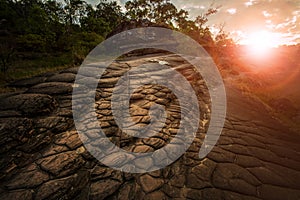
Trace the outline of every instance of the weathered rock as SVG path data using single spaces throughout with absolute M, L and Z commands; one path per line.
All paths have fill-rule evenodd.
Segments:
M 103 158 L 102 161 L 103 163 L 107 163 L 111 166 L 119 167 L 122 166 L 134 158 L 135 157 L 128 155 L 130 156 L 127 156 L 123 154 L 120 152 L 115 152 L 117 153 L 113 153 Z
M 70 94 L 72 91 L 73 90 L 72 85 L 71 83 L 53 82 L 48 82 L 50 83 L 41 83 L 30 88 L 27 92 L 28 93 L 37 93 L 53 95 L 64 94 Z
M 170 199 L 184 199 L 184 188 L 179 187 L 175 187 L 169 184 L 164 184 L 161 190 L 158 191 L 162 191 L 168 196 L 172 198 Z
M 154 149 L 152 147 L 145 145 L 139 145 L 135 147 L 134 148 L 133 152 L 141 153 L 152 152 Z
M 17 117 L 21 117 L 22 115 L 20 112 L 12 110 L 7 110 L 5 111 L 0 111 L 0 118 L 4 118 Z
M 21 145 L 27 142 L 33 132 L 33 121 L 29 119 L 25 118 L 2 118 L 4 119 L 0 119 L 0 143 L 1 147 L 0 152 L 2 153 L 7 151 L 19 145 Z
M 43 152 L 41 152 L 44 157 L 60 153 L 66 151 L 70 150 L 67 148 L 69 147 L 53 144 L 50 145 L 43 150 L 41 151 Z
M 143 169 L 147 169 L 147 170 L 149 169 L 153 166 L 153 162 L 152 158 L 147 157 L 146 159 L 144 158 L 138 158 L 134 160 L 134 165 L 138 168 Z
M 119 190 L 118 198 L 120 199 L 124 199 L 133 200 L 135 199 L 134 188 L 134 184 L 129 183 L 125 183 L 127 184 L 124 184 L 124 186 L 122 186 Z
M 211 177 L 215 169 L 216 165 L 214 162 L 209 160 L 210 159 L 205 158 L 201 163 L 200 165 L 197 165 L 191 169 L 191 170 L 187 175 L 186 182 L 187 180 L 187 186 L 190 188 L 199 189 L 203 188 L 210 187 L 212 186 L 211 179 Z
M 189 190 L 185 191 L 185 194 L 186 198 L 194 200 L 203 199 L 202 195 L 203 191 L 201 190 L 191 189 L 187 189 Z
M 36 128 L 42 130 L 50 130 L 55 133 L 60 133 L 68 130 L 69 128 L 73 127 L 73 120 L 72 120 L 69 118 L 54 116 L 49 116 L 51 117 L 41 118 L 36 120 L 35 125 Z
M 252 168 L 248 170 L 257 177 L 262 183 L 266 184 L 270 184 L 282 186 L 286 186 L 290 184 L 287 182 L 282 182 L 282 179 L 284 179 L 284 177 L 281 177 L 269 170 L 264 167 L 255 167 L 257 168 Z
M 31 135 L 24 144 L 21 145 L 16 148 L 17 149 L 27 153 L 34 153 L 39 151 L 43 148 L 50 144 L 51 142 L 51 132 L 50 132 L 46 131 L 48 132 L 44 132 L 37 134 Z
M 167 200 L 168 198 L 163 192 L 159 191 L 155 191 L 155 192 L 148 194 L 143 198 L 146 200 L 152 200 L 154 199 Z
M 16 81 L 10 84 L 9 85 L 13 87 L 29 87 L 37 84 L 42 83 L 47 79 L 45 78 L 47 77 L 42 76 L 38 77 L 28 78 Z
M 230 162 L 230 163 L 234 162 L 235 156 L 236 155 L 232 153 L 224 150 L 216 146 L 217 147 L 214 147 L 212 151 L 207 155 L 208 158 L 214 161 L 219 162 Z
M 51 96 L 43 94 L 19 94 L 21 95 L 17 95 L 9 97 L 5 99 L 0 100 L 0 104 L 2 105 L 0 109 L 4 110 L 8 110 L 9 109 L 18 111 L 26 115 L 33 115 L 48 114 L 52 112 L 57 106 L 57 103 Z
M 146 58 L 129 58 L 125 61 L 119 60 L 106 69 L 100 80 L 97 68 L 92 66 L 88 67 L 77 77 L 80 84 L 73 87 L 82 87 L 82 92 L 72 96 L 72 86 L 78 67 L 64 70 L 59 73 L 52 73 L 16 83 L 16 87 L 23 87 L 16 92 L 0 95 L 0 199 L 153 199 L 214 199 L 237 200 L 280 199 L 299 199 L 300 161 L 299 137 L 267 113 L 263 105 L 252 98 L 244 98 L 239 92 L 228 87 L 228 110 L 226 123 L 218 142 L 206 158 L 200 159 L 198 154 L 210 122 L 211 112 L 211 100 L 205 82 L 189 63 L 179 56 L 165 55 Z M 181 120 L 181 113 L 188 113 L 192 108 L 180 104 L 170 89 L 159 85 L 146 85 L 136 89 L 130 98 L 130 109 L 131 119 L 142 126 L 148 126 L 150 119 L 159 119 L 148 112 L 155 103 L 164 105 L 167 115 L 165 126 L 151 138 L 137 138 L 131 136 L 117 126 L 111 111 L 111 96 L 114 91 L 118 95 L 124 93 L 123 89 L 115 88 L 115 84 L 124 73 L 129 70 L 149 62 L 163 63 L 175 68 L 178 72 L 184 74 L 197 94 L 201 113 L 201 124 L 192 145 L 182 157 L 176 157 L 182 139 L 175 139 Z M 129 169 L 147 169 L 152 170 L 170 158 L 176 158 L 176 162 L 160 170 L 143 174 L 124 173 L 104 166 L 102 161 Z M 145 160 L 119 154 L 112 147 L 110 157 L 106 157 L 98 147 L 107 148 L 111 142 L 126 151 L 143 153 L 154 152 L 153 157 Z M 77 126 L 84 134 L 79 138 L 72 119 L 72 98 L 78 99 L 82 104 L 77 105 L 82 111 L 82 124 Z M 92 114 L 84 114 L 86 102 L 95 103 L 97 119 L 92 119 Z M 164 77 L 165 70 L 151 69 L 152 77 Z M 89 88 L 93 83 L 97 83 L 101 80 L 94 94 Z M 105 133 L 109 140 L 99 136 L 98 125 Z M 132 78 L 130 84 L 140 84 L 141 78 Z M 148 72 L 141 76 L 148 80 L 152 79 Z M 182 95 L 189 95 L 189 91 L 182 91 Z M 105 160 L 98 161 L 92 154 Z M 87 94 L 96 96 L 88 99 Z M 93 153 L 89 153 L 87 149 L 93 149 Z M 157 149 L 170 146 L 161 151 Z
M 14 200 L 12 199 L 25 200 L 29 200 L 33 199 L 33 195 L 34 191 L 32 190 L 14 190 L 6 193 L 2 193 L 4 194 L 0 195 L 0 199 L 6 200 L 4 199 L 10 200 L 10 199 Z
M 49 82 L 74 82 L 76 77 L 76 75 L 72 73 L 63 73 L 59 74 L 56 74 L 52 76 L 48 77 L 46 81 Z
M 156 190 L 161 187 L 164 183 L 163 179 L 158 178 L 154 178 L 149 175 L 145 174 L 146 175 L 143 175 L 139 178 L 141 187 L 142 187 L 145 192 L 148 193 L 153 191 Z
M 69 68 L 61 71 L 61 73 L 70 73 L 77 74 L 77 73 L 79 69 L 79 67 L 71 67 L 73 68 Z
M 87 187 L 88 181 L 88 174 L 79 171 L 79 173 L 75 173 L 74 175 L 62 178 L 49 181 L 41 185 L 38 189 L 38 191 L 35 197 L 37 199 L 65 199 L 74 198 L 80 193 L 82 194 L 84 190 L 83 189 Z M 88 198 L 88 193 L 86 193 L 84 197 Z
M 37 161 L 37 162 L 43 170 L 48 172 L 58 177 L 64 176 L 73 173 L 77 170 L 84 164 L 84 160 L 83 159 L 80 155 L 73 151 L 67 151 L 69 152 L 65 152 L 58 154 L 46 157 Z
M 290 200 L 299 199 L 300 197 L 300 191 L 287 188 L 270 185 L 263 185 L 258 188 L 259 197 L 263 199 L 270 200 L 276 200 L 285 199 Z
M 225 164 L 227 163 L 221 164 L 222 163 L 218 164 L 216 168 L 212 178 L 214 186 L 225 189 L 231 189 L 232 191 L 236 191 L 241 193 L 243 194 L 255 196 L 256 194 L 256 186 L 260 185 L 260 183 L 250 172 L 243 168 L 237 166 L 233 164 Z
M 143 143 L 149 146 L 150 146 L 155 149 L 159 149 L 166 145 L 166 142 L 163 140 L 159 138 L 146 138 L 148 139 L 143 139 Z
M 114 180 L 108 179 L 104 180 L 101 180 L 91 184 L 90 190 L 90 194 L 89 199 L 94 200 L 100 200 L 104 199 L 109 196 L 113 194 L 113 193 L 117 191 L 121 184 L 120 182 Z
M 49 175 L 47 173 L 40 171 L 36 165 L 34 164 L 31 165 L 23 169 L 10 180 L 9 181 L 5 186 L 6 188 L 11 189 L 17 189 L 32 188 L 41 184 L 49 179 Z

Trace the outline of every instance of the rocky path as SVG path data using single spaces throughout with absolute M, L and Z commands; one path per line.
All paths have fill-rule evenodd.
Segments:
M 167 145 L 176 133 L 180 119 L 181 108 L 171 91 L 166 88 L 156 85 L 148 85 L 135 92 L 131 99 L 130 112 L 134 121 L 144 126 L 148 124 L 150 119 L 148 111 L 153 103 L 163 104 L 168 112 L 168 116 L 165 127 L 153 137 L 145 139 L 136 139 L 125 134 L 117 127 L 112 115 L 110 102 L 113 85 L 118 81 L 118 76 L 123 73 L 125 69 L 136 67 L 144 63 L 160 61 L 167 62 L 186 77 L 197 92 L 201 114 L 201 123 L 195 139 L 188 151 L 174 163 L 164 169 L 142 174 L 131 174 L 110 169 L 99 162 L 86 150 L 78 136 L 72 117 L 72 89 L 78 68 L 72 68 L 59 72 L 16 82 L 12 86 L 21 88 L 20 92 L 5 94 L 0 95 L 0 199 L 196 199 L 300 199 L 300 141 L 299 134 L 291 131 L 270 116 L 265 106 L 254 98 L 245 95 L 227 83 L 228 111 L 224 129 L 218 143 L 205 159 L 199 159 L 198 153 L 209 124 L 210 110 L 210 98 L 205 83 L 199 74 L 195 74 L 191 66 L 176 56 L 169 55 L 152 58 L 137 58 L 132 60 L 115 62 L 107 71 L 106 75 L 100 80 L 96 95 L 96 111 L 101 127 L 112 142 L 128 151 L 137 152 L 150 152 Z M 90 131 L 84 142 L 94 143 L 97 134 Z M 136 160 L 134 165 L 144 167 L 145 163 Z M 87 82 L 90 77 L 87 73 L 85 78 Z M 121 158 L 115 157 L 117 163 Z

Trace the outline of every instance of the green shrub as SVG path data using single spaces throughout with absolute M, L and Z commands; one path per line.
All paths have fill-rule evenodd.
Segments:
M 45 37 L 42 36 L 37 34 L 24 34 L 26 35 L 22 35 L 17 38 L 17 44 L 19 48 L 17 48 L 21 51 L 26 51 L 41 52 L 45 52 L 47 48 L 47 42 L 45 38 Z
M 93 32 L 91 33 L 86 32 L 82 32 L 75 35 L 74 34 L 72 38 L 73 44 L 72 49 L 73 61 L 75 65 L 81 64 L 81 63 L 90 51 L 94 48 L 105 39 L 101 36 Z

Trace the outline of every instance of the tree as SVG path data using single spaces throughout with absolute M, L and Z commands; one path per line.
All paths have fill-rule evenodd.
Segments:
M 122 13 L 121 8 L 117 3 L 118 2 L 110 2 L 106 0 L 102 0 L 96 7 L 95 10 L 91 5 L 87 6 L 87 12 L 86 16 L 82 17 L 80 22 L 83 29 L 84 30 L 88 32 L 94 32 L 104 37 L 109 33 L 120 23 L 121 23 L 124 18 L 124 14 Z
M 174 5 L 168 0 L 132 0 L 125 3 L 126 13 L 127 19 L 133 19 L 139 21 L 141 21 L 145 19 L 158 24 L 167 24 L 171 28 L 182 32 L 188 35 L 194 39 L 202 45 L 206 47 L 214 46 L 213 38 L 208 26 L 205 25 L 208 21 L 208 17 L 216 13 L 219 7 L 215 7 L 212 3 L 207 11 L 201 15 L 197 16 L 195 20 L 190 20 L 188 12 L 182 9 L 178 11 L 175 5 Z
M 8 70 L 10 65 L 12 61 L 12 56 L 14 55 L 15 51 L 14 43 L 13 45 L 11 42 L 5 41 L 1 41 L 0 46 L 0 71 L 5 73 Z
M 219 31 L 217 35 L 215 37 L 215 41 L 217 45 L 217 46 L 222 47 L 231 47 L 235 46 L 235 43 L 232 38 L 229 37 L 229 33 L 224 30 L 225 24 L 226 23 L 224 23 L 219 26 Z
M 195 20 L 189 20 L 188 18 L 188 14 L 186 11 L 182 11 L 181 17 L 177 17 L 178 30 L 188 35 L 198 42 L 199 43 L 205 48 L 208 50 L 215 45 L 212 35 L 212 34 L 209 28 L 206 24 L 208 21 L 208 17 L 216 13 L 217 13 L 219 6 L 215 8 L 213 4 L 211 4 L 207 11 L 201 15 L 197 16 Z
M 125 6 L 126 10 L 126 15 L 128 19 L 134 19 L 138 21 L 140 21 L 145 20 L 145 19 L 158 24 L 162 24 L 163 23 L 168 25 L 172 28 L 174 28 L 176 24 L 174 24 L 177 20 L 178 18 L 183 17 L 188 13 L 182 10 L 178 11 L 175 5 L 174 5 L 169 1 L 171 0 L 132 0 L 134 1 L 130 1 L 126 2 Z
M 85 14 L 86 2 L 82 0 L 64 0 L 64 1 L 66 5 L 64 6 L 65 18 L 65 23 L 72 27 L 72 25 L 76 24 L 78 25 L 80 21 L 80 20 L 84 15 Z
M 48 16 L 47 21 L 47 26 L 49 31 L 48 33 L 47 42 L 50 48 L 50 50 L 58 51 L 62 51 L 66 45 L 65 42 L 66 29 L 66 24 L 64 24 L 65 16 L 64 9 L 63 5 L 55 0 L 48 0 L 43 4 L 43 8 Z
M 49 23 L 53 23 L 57 25 L 58 24 L 63 24 L 65 19 L 64 20 L 64 16 L 65 14 L 63 5 L 55 0 L 46 0 L 43 5 L 43 9 L 44 9 L 48 17 Z
M 84 59 L 87 53 L 106 37 L 115 33 L 119 26 L 121 31 L 125 29 L 122 25 L 133 28 L 132 24 L 136 23 L 142 26 L 156 26 L 174 29 L 182 32 L 190 36 L 206 48 L 213 46 L 216 44 L 221 47 L 230 45 L 232 42 L 226 33 L 221 31 L 214 39 L 207 24 L 208 17 L 216 13 L 218 9 L 211 6 L 206 12 L 198 16 L 195 20 L 191 20 L 187 11 L 182 9 L 178 9 L 172 4 L 170 0 L 134 0 L 128 1 L 125 5 L 125 13 L 121 8 L 116 1 L 102 0 L 95 6 L 90 5 L 84 0 L 65 0 L 61 1 L 53 0 L 0 0 L 0 41 L 6 41 L 5 45 L 1 45 L 0 57 L 2 64 L 2 69 L 6 70 L 9 62 L 13 56 L 26 55 L 35 57 L 42 56 L 46 53 L 49 55 L 66 54 L 73 58 L 75 64 Z

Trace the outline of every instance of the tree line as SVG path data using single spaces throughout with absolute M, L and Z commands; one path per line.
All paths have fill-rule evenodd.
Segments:
M 29 57 L 33 55 L 51 55 L 67 53 L 71 56 L 73 64 L 78 64 L 82 61 L 89 51 L 102 41 L 120 24 L 127 21 L 138 21 L 147 20 L 153 23 L 162 24 L 167 27 L 184 33 L 190 36 L 204 46 L 224 45 L 232 43 L 227 34 L 222 31 L 214 38 L 207 25 L 208 17 L 216 13 L 218 8 L 211 7 L 205 12 L 195 18 L 194 20 L 190 19 L 188 11 L 178 8 L 168 0 L 135 0 L 127 1 L 124 9 L 115 1 L 100 0 L 98 4 L 92 5 L 83 0 L 64 0 L 60 2 L 53 0 L 0 0 L 0 41 L 1 71 L 7 70 L 10 58 L 14 55 L 20 55 Z

